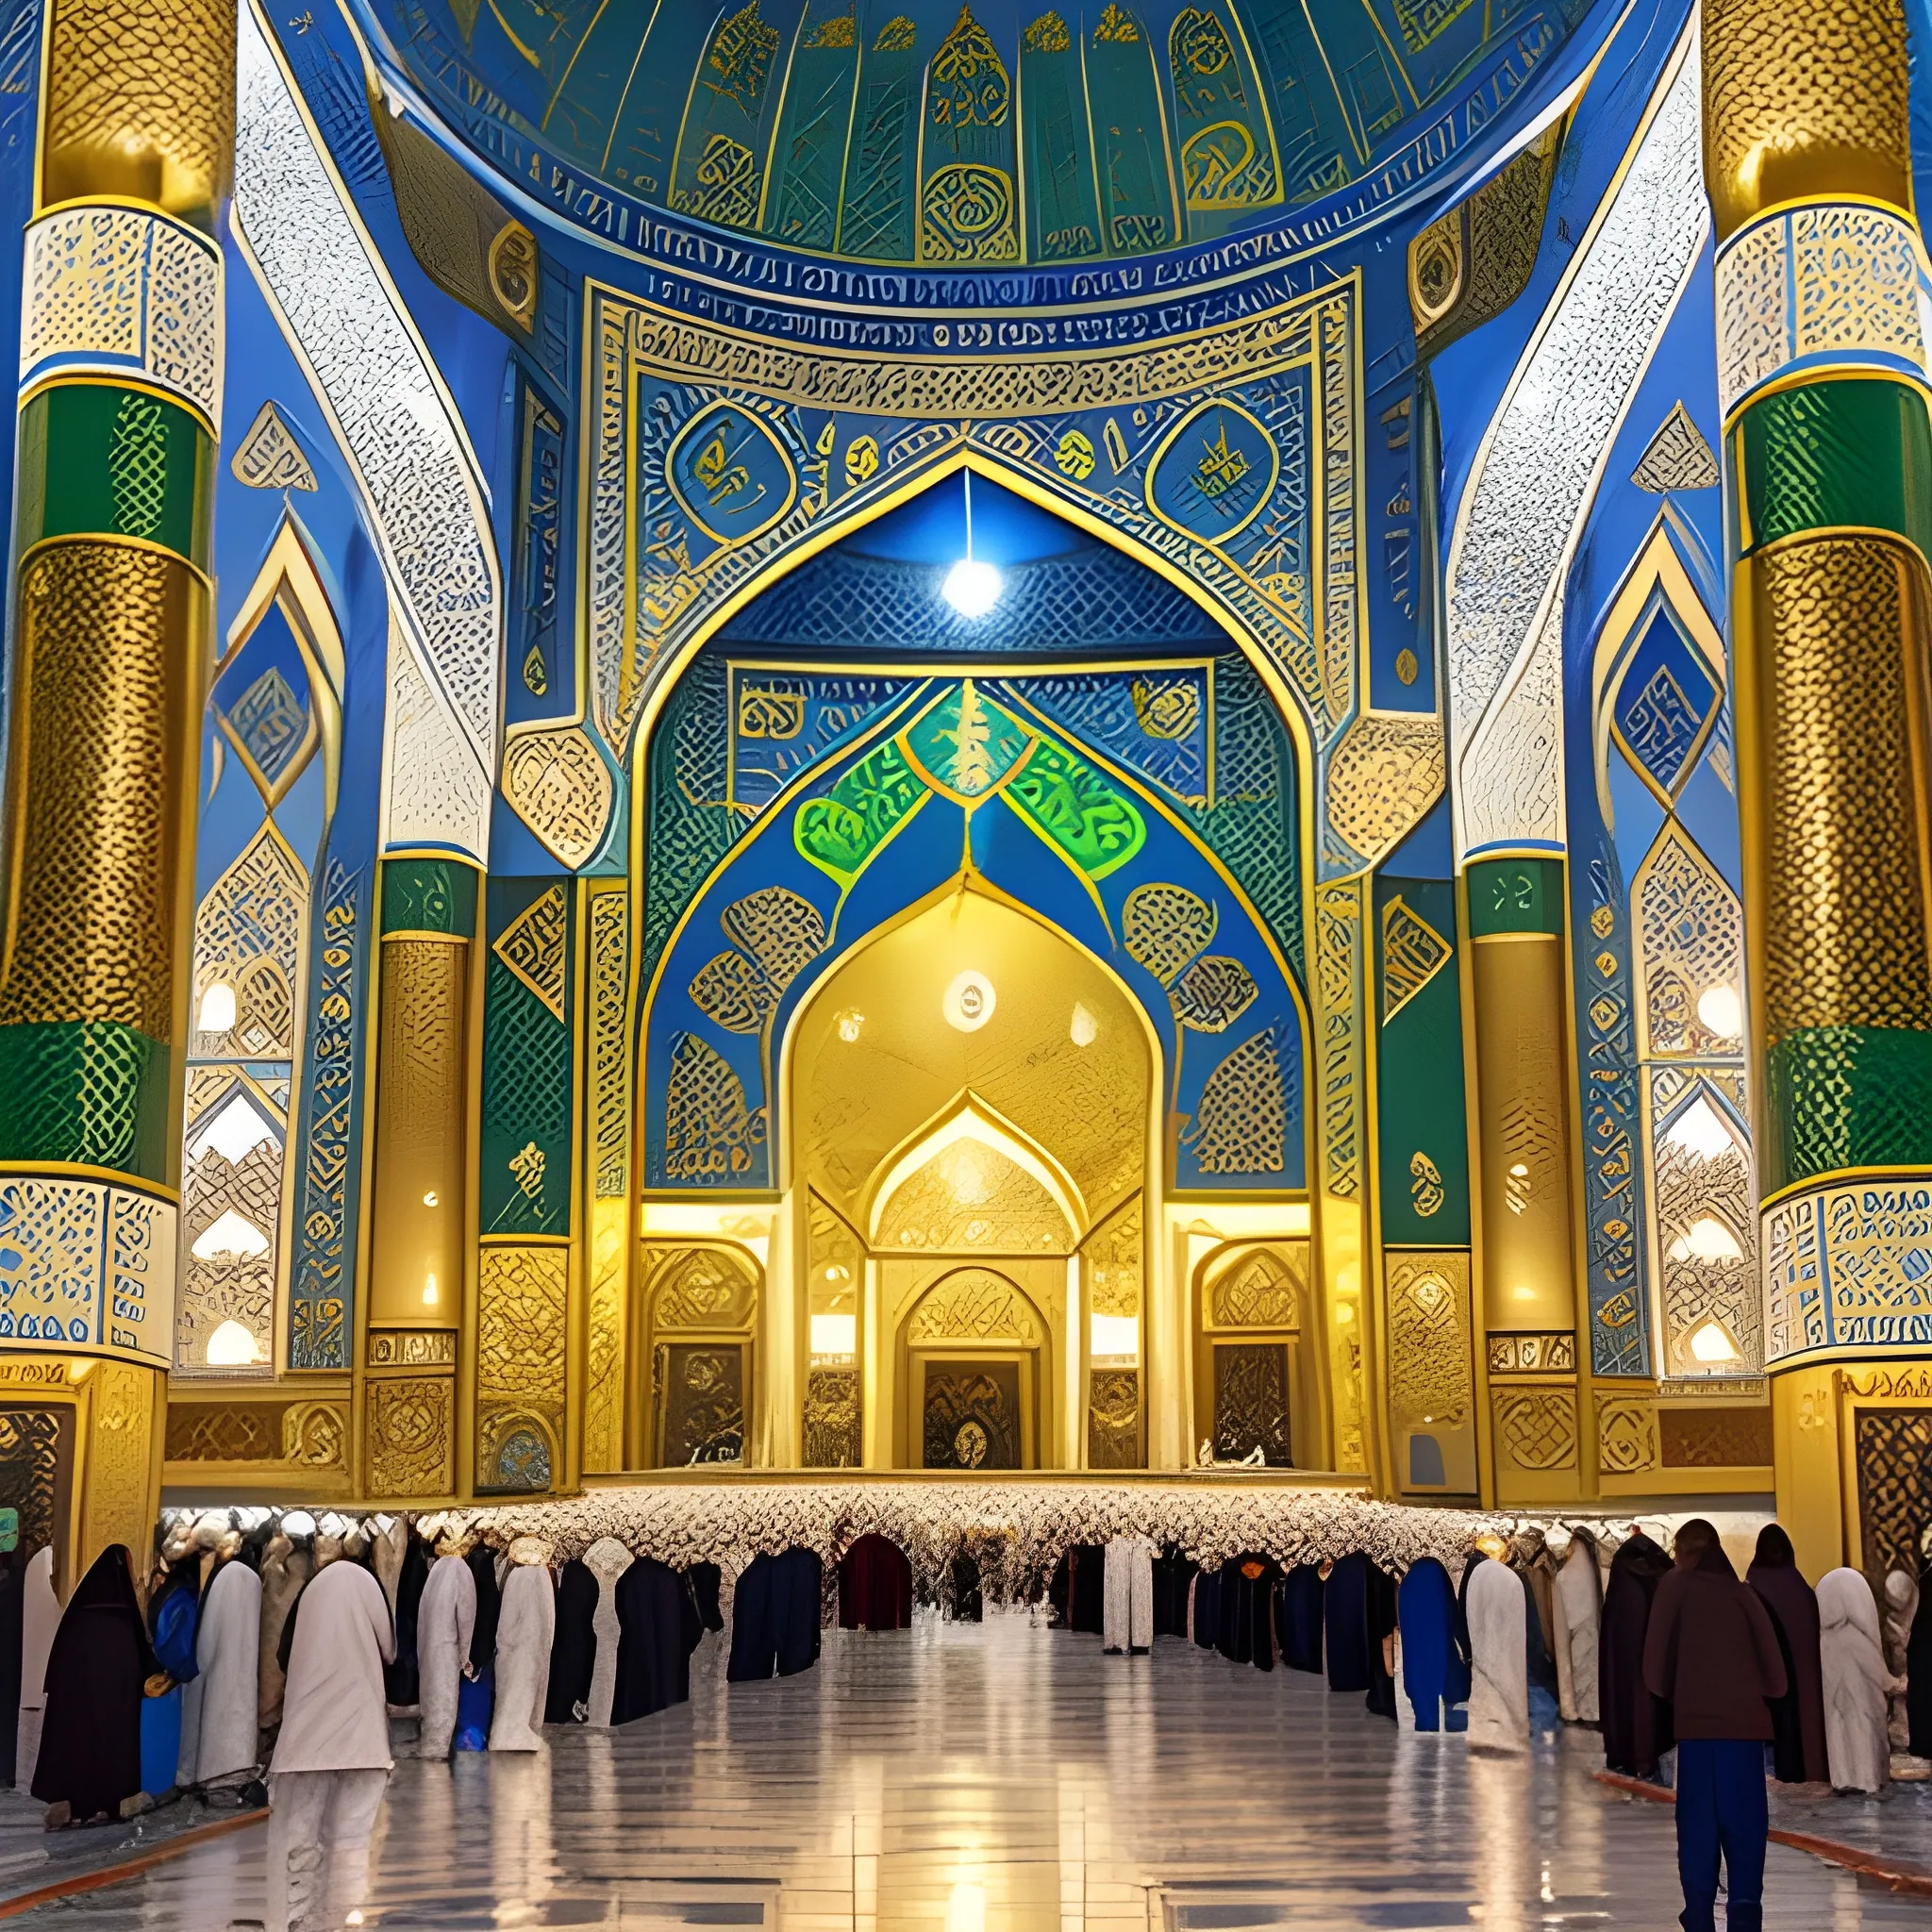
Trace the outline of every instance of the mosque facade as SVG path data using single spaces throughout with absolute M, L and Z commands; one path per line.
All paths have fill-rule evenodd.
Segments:
M 24 242 L 0 252 L 0 327 L 17 332 L 0 1021 L 0 1495 L 70 1581 L 112 1542 L 145 1551 L 162 1501 L 411 1511 L 758 1473 L 1008 1472 L 1319 1487 L 1535 1515 L 1775 1503 L 1807 1567 L 1893 1568 L 1932 1515 L 1932 730 L 1927 252 L 1914 210 L 1929 21 L 1890 0 L 1785 9 L 1677 0 L 741 0 L 707 8 L 627 0 L 0 0 L 0 196 Z

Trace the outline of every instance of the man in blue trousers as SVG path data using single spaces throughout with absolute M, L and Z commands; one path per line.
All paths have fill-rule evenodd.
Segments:
M 1686 1905 L 1679 1922 L 1687 1932 L 1714 1932 L 1721 1854 L 1726 1880 L 1728 1932 L 1760 1932 L 1768 1818 L 1763 1745 L 1774 1737 L 1767 1701 L 1785 1693 L 1786 1675 L 1777 1637 L 1757 1594 L 1738 1578 L 1711 1523 L 1693 1518 L 1679 1528 L 1674 1545 L 1674 1569 L 1658 1585 L 1645 1638 L 1644 1676 L 1652 1693 L 1671 1702 L 1677 1746 L 1676 1811 L 1679 1874 Z

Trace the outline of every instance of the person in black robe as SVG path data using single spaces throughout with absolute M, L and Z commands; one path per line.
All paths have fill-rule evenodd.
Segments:
M 558 1578 L 553 1642 L 545 1694 L 544 1720 L 545 1724 L 581 1724 L 587 1721 L 596 1650 L 594 1616 L 600 1591 L 596 1576 L 580 1558 L 565 1562 Z
M 1920 1535 L 1919 1600 L 1906 1651 L 1907 1688 L 1906 1697 L 1909 1754 L 1920 1757 L 1932 1757 L 1932 1607 L 1928 1607 L 1928 1598 L 1932 1598 L 1932 1525 Z
M 1659 1582 L 1673 1570 L 1672 1558 L 1651 1539 L 1635 1529 L 1614 1555 L 1606 1587 L 1599 1649 L 1600 1714 L 1607 1770 L 1641 1778 L 1655 1778 L 1660 1757 L 1673 1743 L 1670 1707 L 1651 1695 L 1641 1663 L 1652 1606 Z
M 1277 1597 L 1277 1632 L 1282 1661 L 1288 1668 L 1319 1674 L 1323 1672 L 1324 1582 L 1317 1565 L 1305 1563 L 1293 1566 L 1283 1578 Z
M 408 1538 L 403 1560 L 398 1573 L 394 1612 L 396 1655 L 393 1662 L 385 1666 L 385 1694 L 387 1703 L 403 1708 L 416 1705 L 420 1702 L 420 1679 L 417 1651 L 418 1612 L 429 1568 L 429 1553 L 422 1539 L 412 1531 Z
M 957 1622 L 981 1622 L 983 1618 L 982 1580 L 979 1564 L 970 1550 L 962 1548 L 954 1557 L 951 1567 L 952 1614 Z
M 62 1615 L 49 1653 L 42 1744 L 31 1788 L 34 1796 L 49 1806 L 48 1826 L 120 1817 L 122 1805 L 141 1792 L 141 1709 L 145 1684 L 158 1670 L 136 1596 L 129 1552 L 117 1543 L 104 1550 L 77 1586 Z
M 1220 1604 L 1223 1583 L 1223 1570 L 1203 1568 L 1197 1574 L 1192 1592 L 1192 1618 L 1193 1639 L 1198 1648 L 1210 1649 L 1217 1648 L 1220 1632 Z
M 888 1631 L 911 1627 L 912 1580 L 910 1562 L 897 1546 L 882 1535 L 867 1534 L 858 1539 L 841 1560 L 839 1571 L 840 1622 L 841 1628 Z
M 1397 1717 L 1396 1688 L 1391 1666 L 1389 1641 L 1398 1626 L 1397 1583 L 1393 1576 L 1367 1558 L 1365 1603 L 1366 1634 L 1370 1677 L 1365 1706 L 1371 1713 L 1394 1721 Z
M 701 1615 L 688 1581 L 666 1564 L 650 1557 L 639 1557 L 622 1574 L 615 1588 L 615 1606 L 620 1626 L 610 1722 L 615 1726 L 690 1700 L 689 1659 L 705 1634 Z
M 787 1677 L 815 1666 L 820 1657 L 824 1574 L 821 1557 L 811 1550 L 792 1546 L 779 1557 L 773 1592 L 776 1674 Z
M 722 1632 L 725 1626 L 721 1604 L 722 1575 L 720 1566 L 713 1562 L 705 1561 L 689 1565 L 682 1574 L 691 1593 L 704 1632 Z
M 1244 1554 L 1223 1567 L 1219 1604 L 1218 1649 L 1232 1661 L 1252 1663 L 1260 1669 L 1272 1671 L 1275 1664 L 1272 1610 L 1274 1582 L 1279 1574 L 1278 1565 L 1259 1554 Z
M 1782 1783 L 1826 1782 L 1829 1778 L 1823 1685 L 1819 1608 L 1814 1591 L 1796 1567 L 1794 1549 L 1787 1533 L 1774 1523 L 1761 1530 L 1746 1579 L 1765 1606 L 1778 1641 L 1786 1673 L 1787 1691 L 1769 1702 L 1774 1732 L 1774 1776 Z
M 1324 1599 L 1324 1623 L 1329 1690 L 1333 1692 L 1367 1692 L 1374 1679 L 1370 1659 L 1368 1596 L 1371 1560 L 1362 1553 L 1352 1553 L 1334 1563 L 1326 1579 Z
M 1153 1635 L 1186 1636 L 1189 1589 L 1197 1566 L 1178 1548 L 1170 1544 L 1153 1562 Z
M 1076 1632 L 1104 1635 L 1104 1586 L 1105 1550 L 1100 1545 L 1076 1545 L 1071 1553 L 1071 1582 L 1069 1626 Z
M 5 1513 L 13 1522 L 0 1536 L 8 1547 L 0 1551 L 0 1773 L 8 1788 L 17 1781 L 16 1767 L 24 1629 L 24 1574 L 26 1557 L 18 1544 L 17 1516 L 10 1510 Z
M 731 1624 L 731 1644 L 726 1674 L 727 1682 L 753 1681 L 770 1678 L 775 1672 L 776 1641 L 774 1630 L 772 1600 L 774 1576 L 778 1559 L 774 1554 L 761 1553 L 740 1574 L 735 1588 Z

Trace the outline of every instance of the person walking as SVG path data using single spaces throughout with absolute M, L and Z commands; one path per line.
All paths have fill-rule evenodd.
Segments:
M 1774 1736 L 1769 1701 L 1785 1695 L 1788 1681 L 1777 1637 L 1761 1599 L 1736 1574 L 1711 1523 L 1694 1518 L 1679 1527 L 1674 1543 L 1674 1569 L 1657 1586 L 1643 1653 L 1644 1678 L 1652 1693 L 1670 1702 L 1677 1748 L 1676 1821 L 1684 1932 L 1714 1932 L 1721 1857 L 1727 1885 L 1727 1932 L 1761 1932 L 1763 1877 L 1769 1824 L 1763 1746 Z

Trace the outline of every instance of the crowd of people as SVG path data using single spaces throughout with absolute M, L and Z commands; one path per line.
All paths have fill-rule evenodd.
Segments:
M 811 1668 L 828 1615 L 852 1627 L 900 1629 L 911 1622 L 915 1579 L 906 1555 L 881 1535 L 858 1538 L 828 1580 L 819 1556 L 800 1547 L 760 1555 L 725 1585 L 715 1563 L 675 1568 L 607 1537 L 567 1562 L 527 1534 L 497 1549 L 446 1524 L 429 1542 L 400 1517 L 336 1536 L 263 1524 L 251 1534 L 222 1512 L 172 1531 L 141 1594 L 128 1551 L 111 1546 L 88 1569 L 54 1624 L 28 1603 L 19 1775 L 46 1805 L 49 1828 L 122 1817 L 192 1789 L 212 1806 L 272 1806 L 271 1858 L 298 1906 L 333 1855 L 366 1848 L 392 1764 L 391 1720 L 414 1720 L 413 1754 L 541 1750 L 545 1725 L 627 1724 L 689 1697 L 691 1657 L 708 1631 L 726 1631 L 727 1679 L 756 1679 Z M 1384 1718 L 1466 1735 L 1479 1751 L 1524 1751 L 1561 1722 L 1599 1728 L 1607 1768 L 1641 1780 L 1674 1775 L 1688 1928 L 1710 1926 L 1723 1859 L 1731 1927 L 1750 1932 L 1762 1882 L 1768 1778 L 1867 1792 L 1932 1769 L 1932 1614 L 1919 1618 L 1919 1578 L 1898 1570 L 1877 1592 L 1860 1571 L 1837 1569 L 1810 1587 L 1781 1527 L 1766 1526 L 1741 1580 L 1712 1524 L 1695 1519 L 1677 1529 L 1672 1553 L 1635 1526 L 1617 1544 L 1581 1525 L 1558 1548 L 1540 1530 L 1479 1537 L 1457 1577 L 1431 1557 L 1394 1576 L 1361 1553 L 1285 1566 L 1258 1552 L 1206 1567 L 1142 1536 L 1067 1549 L 1051 1577 L 1035 1580 L 1052 1622 L 1130 1657 L 1172 1634 L 1256 1667 L 1314 1671 Z M 949 1617 L 982 1614 L 979 1568 L 962 1549 L 937 1592 Z

